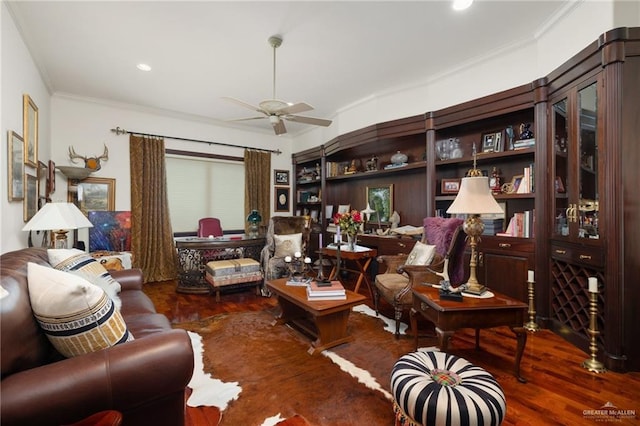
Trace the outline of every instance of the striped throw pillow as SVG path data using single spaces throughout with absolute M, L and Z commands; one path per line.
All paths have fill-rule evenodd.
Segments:
M 124 320 L 112 301 L 101 288 L 76 275 L 33 263 L 28 263 L 28 287 L 33 313 L 52 345 L 65 357 L 73 357 L 111 347 L 135 339 L 129 332 Z

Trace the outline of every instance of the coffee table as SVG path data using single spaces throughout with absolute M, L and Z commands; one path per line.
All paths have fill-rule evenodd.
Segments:
M 416 315 L 420 314 L 430 321 L 435 324 L 439 340 L 440 351 L 446 352 L 449 340 L 456 330 L 464 328 L 472 328 L 476 330 L 476 349 L 479 349 L 479 330 L 483 328 L 490 328 L 502 326 L 507 326 L 515 333 L 517 340 L 517 349 L 515 359 L 515 375 L 520 382 L 527 383 L 520 373 L 520 365 L 527 338 L 527 333 L 523 326 L 529 306 L 521 301 L 493 291 L 495 297 L 487 298 L 474 298 L 465 296 L 461 302 L 440 299 L 439 290 L 429 285 L 420 285 L 413 288 L 413 306 L 410 312 L 411 327 L 415 334 L 416 351 L 418 346 L 417 320 Z
M 293 286 L 287 285 L 287 278 L 266 281 L 266 285 L 278 298 L 278 302 L 282 312 L 273 325 L 286 323 L 295 327 L 314 338 L 307 353 L 314 355 L 324 350 L 353 340 L 353 336 L 349 335 L 347 331 L 348 318 L 352 307 L 364 302 L 366 298 L 359 294 L 346 290 L 346 300 L 333 300 L 311 301 L 307 300 L 306 288 L 302 286 Z

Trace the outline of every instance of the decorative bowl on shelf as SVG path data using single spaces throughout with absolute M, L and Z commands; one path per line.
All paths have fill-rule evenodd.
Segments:
M 395 165 L 400 165 L 404 163 L 407 163 L 408 159 L 407 155 L 402 153 L 398 150 L 396 153 L 391 156 L 391 162 Z
M 73 180 L 81 180 L 86 178 L 94 171 L 88 168 L 68 166 L 56 166 L 56 168 L 62 172 L 68 179 Z

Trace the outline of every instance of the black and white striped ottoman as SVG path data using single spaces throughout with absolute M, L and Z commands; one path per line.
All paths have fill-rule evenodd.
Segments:
M 506 401 L 502 388 L 490 373 L 460 357 L 437 351 L 409 353 L 401 357 L 394 366 L 391 375 L 391 387 L 394 398 L 394 410 L 396 414 L 396 426 L 429 425 L 499 425 L 503 421 L 506 411 Z

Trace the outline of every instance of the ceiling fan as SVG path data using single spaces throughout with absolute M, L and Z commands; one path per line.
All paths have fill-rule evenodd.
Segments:
M 244 107 L 263 114 L 262 116 L 237 119 L 229 121 L 243 121 L 268 118 L 273 128 L 276 135 L 285 134 L 287 131 L 283 120 L 327 127 L 333 122 L 330 120 L 311 117 L 296 115 L 298 113 L 313 110 L 314 108 L 308 104 L 303 102 L 292 104 L 276 99 L 276 50 L 282 43 L 282 38 L 279 36 L 272 36 L 267 40 L 273 49 L 273 98 L 261 102 L 256 106 L 234 98 L 226 97 L 222 98 Z

